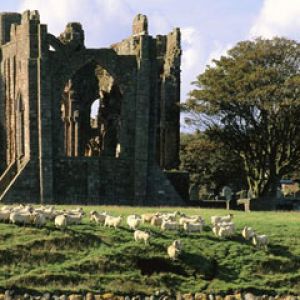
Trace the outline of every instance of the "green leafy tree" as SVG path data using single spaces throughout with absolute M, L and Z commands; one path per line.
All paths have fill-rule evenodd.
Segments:
M 192 183 L 194 183 L 207 190 L 214 190 L 215 192 L 219 192 L 223 186 L 228 185 L 236 191 L 244 187 L 245 187 L 245 177 L 243 171 L 241 171 L 242 167 L 242 162 L 239 156 L 237 156 L 230 151 L 223 143 L 214 141 L 204 132 L 197 132 L 193 134 L 181 134 L 181 145 L 180 152 L 181 168 L 185 170 L 189 171 Z
M 297 42 L 283 38 L 275 38 L 270 40 L 264 39 L 257 39 L 253 41 L 244 41 L 239 43 L 218 60 L 214 60 L 212 66 L 208 66 L 203 74 L 199 75 L 194 83 L 196 87 L 190 94 L 190 98 L 184 108 L 193 114 L 188 122 L 207 128 L 211 137 L 221 141 L 242 159 L 247 178 L 249 188 L 257 197 L 274 195 L 279 179 L 296 170 L 300 164 L 300 46 Z

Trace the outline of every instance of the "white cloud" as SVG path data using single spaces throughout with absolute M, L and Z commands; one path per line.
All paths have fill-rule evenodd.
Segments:
M 300 27 L 300 0 L 265 0 L 263 4 L 262 8 L 258 17 L 250 30 L 250 37 L 255 37 L 262 36 L 266 38 L 270 38 L 274 36 L 286 36 L 290 38 L 295 38 L 299 37 Z
M 198 74 L 201 73 L 204 61 L 204 43 L 201 35 L 199 31 L 194 27 L 186 27 L 181 29 L 182 37 L 182 46 L 183 50 L 182 63 L 182 100 L 186 100 L 185 99 L 189 91 L 192 89 L 191 82 L 195 80 Z

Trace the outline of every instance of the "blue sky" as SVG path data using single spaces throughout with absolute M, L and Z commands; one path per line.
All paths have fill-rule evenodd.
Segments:
M 257 36 L 270 37 L 277 35 L 300 40 L 300 0 L 8 0 L 0 0 L 0 11 L 16 11 L 21 12 L 26 9 L 36 9 L 40 11 L 42 23 L 46 23 L 50 32 L 56 35 L 63 31 L 66 23 L 73 21 L 81 22 L 85 31 L 87 47 L 106 47 L 125 38 L 130 35 L 132 20 L 137 13 L 142 13 L 148 16 L 150 35 L 166 34 L 175 27 L 180 27 L 182 31 L 182 45 L 183 49 L 182 68 L 182 85 L 181 102 L 187 98 L 187 94 L 192 88 L 191 83 L 199 73 L 203 72 L 206 65 L 210 63 L 212 58 L 218 58 L 239 41 L 252 38 Z

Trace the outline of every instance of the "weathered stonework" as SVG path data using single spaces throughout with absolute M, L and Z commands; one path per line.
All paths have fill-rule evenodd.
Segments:
M 132 36 L 108 48 L 94 49 L 87 49 L 84 44 L 84 32 L 80 23 L 69 23 L 63 33 L 56 37 L 47 32 L 47 26 L 40 23 L 39 11 L 25 11 L 22 15 L 15 13 L 0 13 L 0 43 L 1 59 L 0 102 L 0 159 L 4 171 L 0 178 L 0 199 L 7 202 L 80 203 L 100 203 L 156 205 L 182 204 L 182 200 L 163 170 L 175 169 L 179 163 L 179 126 L 180 70 L 181 49 L 180 44 L 180 30 L 176 29 L 166 36 L 160 35 L 155 38 L 148 34 L 148 22 L 146 16 L 139 15 L 134 18 Z M 101 99 L 97 119 L 90 120 L 91 104 L 97 99 Z

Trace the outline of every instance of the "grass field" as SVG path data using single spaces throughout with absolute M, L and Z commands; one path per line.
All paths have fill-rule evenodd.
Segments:
M 135 242 L 132 233 L 124 222 L 121 229 L 114 230 L 91 224 L 86 216 L 83 225 L 70 226 L 65 232 L 55 229 L 53 224 L 49 223 L 45 228 L 23 227 L 0 223 L 0 288 L 15 288 L 42 292 L 101 291 L 113 292 L 117 294 L 135 294 L 140 293 L 149 294 L 158 289 L 186 292 L 195 292 L 204 291 L 218 293 L 226 293 L 240 290 L 271 294 L 292 293 L 300 295 L 300 212 L 294 212 L 233 212 L 237 231 L 236 236 L 229 240 L 221 240 L 215 237 L 208 226 L 203 233 L 187 235 L 183 232 L 175 233 L 163 233 L 149 225 L 143 227 L 151 230 L 153 234 L 150 246 Z M 249 243 L 243 240 L 240 233 L 245 225 L 254 227 L 259 234 L 267 234 L 270 238 L 269 251 L 257 250 Z M 106 210 L 114 215 L 162 211 L 172 212 L 175 208 L 106 207 L 84 207 L 87 212 L 93 209 L 100 211 Z M 178 261 L 173 262 L 166 256 L 166 248 L 173 240 L 179 238 L 183 241 L 184 252 Z M 178 209 L 188 214 L 201 214 L 209 224 L 210 216 L 229 213 L 224 210 L 200 209 Z

